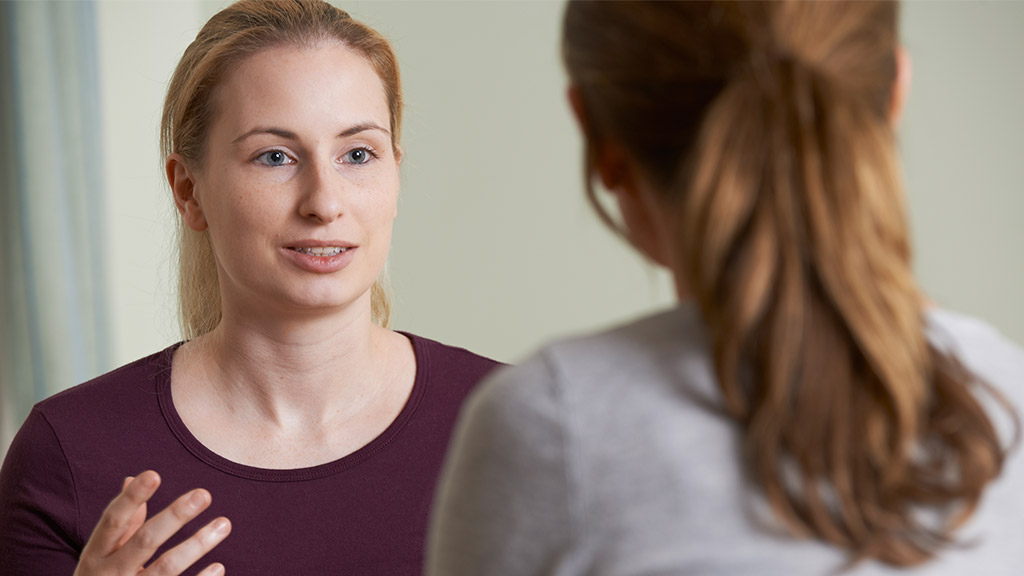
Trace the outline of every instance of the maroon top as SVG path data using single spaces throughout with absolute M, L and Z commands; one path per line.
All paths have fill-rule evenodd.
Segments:
M 119 492 L 124 478 L 152 468 L 161 474 L 162 484 L 147 508 L 151 516 L 191 488 L 207 488 L 213 496 L 213 505 L 170 540 L 154 558 L 217 516 L 227 516 L 233 524 L 230 536 L 184 574 L 194 574 L 213 561 L 223 562 L 228 572 L 237 575 L 327 574 L 399 576 L 421 574 L 425 536 L 435 483 L 460 405 L 477 382 L 498 363 L 466 351 L 408 334 L 414 344 L 417 372 L 411 395 L 397 418 L 380 436 L 350 455 L 320 466 L 288 470 L 259 469 L 231 462 L 206 449 L 186 428 L 171 402 L 170 367 L 176 345 L 38 403 L 13 441 L 0 473 L 0 574 L 7 576 L 69 576 L 81 551 L 108 502 Z

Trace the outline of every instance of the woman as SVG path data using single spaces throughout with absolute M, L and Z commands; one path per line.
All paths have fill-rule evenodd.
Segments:
M 180 215 L 180 301 L 186 341 L 42 402 L 34 410 L 9 451 L 0 479 L 0 571 L 4 576 L 54 574 L 292 574 L 421 574 L 427 517 L 436 478 L 459 404 L 494 362 L 429 340 L 387 330 L 388 306 L 378 282 L 386 261 L 398 197 L 402 102 L 397 61 L 385 38 L 323 1 L 267 2 L 244 0 L 213 16 L 184 54 L 170 83 L 161 127 L 167 179 Z
M 460 419 L 432 523 L 428 573 L 439 576 L 555 574 L 827 574 L 846 567 L 853 574 L 894 573 L 913 566 L 928 574 L 1018 574 L 1024 559 L 1024 459 L 1009 450 L 1018 428 L 1014 409 L 1024 404 L 1024 352 L 979 321 L 927 307 L 913 279 L 893 127 L 907 91 L 908 62 L 897 42 L 897 5 L 887 2 L 570 2 L 565 14 L 563 52 L 571 83 L 569 98 L 586 138 L 586 178 L 598 177 L 617 200 L 625 235 L 640 253 L 674 272 L 679 308 L 597 335 L 552 344 L 519 367 L 498 374 L 471 399 Z

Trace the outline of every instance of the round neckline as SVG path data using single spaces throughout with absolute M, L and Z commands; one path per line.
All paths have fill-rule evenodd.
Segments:
M 174 353 L 184 342 L 179 342 L 165 349 L 161 355 L 160 363 L 164 368 L 156 373 L 157 397 L 161 412 L 171 431 L 191 454 L 208 465 L 229 474 L 247 479 L 274 482 L 289 482 L 311 480 L 333 475 L 358 466 L 386 448 L 401 432 L 412 418 L 426 393 L 429 360 L 424 340 L 414 335 L 402 331 L 398 332 L 409 339 L 413 347 L 416 369 L 413 386 L 408 399 L 398 415 L 383 432 L 362 447 L 336 460 L 308 467 L 284 469 L 261 468 L 238 463 L 219 455 L 208 448 L 194 436 L 184 423 L 174 405 L 171 390 L 171 367 Z

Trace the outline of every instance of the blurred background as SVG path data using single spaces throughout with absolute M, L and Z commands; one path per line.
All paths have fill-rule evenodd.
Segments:
M 357 1 L 338 4 L 394 41 L 401 64 L 407 105 L 402 189 L 390 263 L 395 298 L 393 326 L 512 363 L 550 338 L 608 326 L 673 303 L 669 277 L 646 264 L 599 224 L 582 194 L 581 143 L 565 102 L 565 78 L 557 55 L 562 2 L 426 2 Z M 0 457 L 35 401 L 179 341 L 171 256 L 173 209 L 156 145 L 163 95 L 174 64 L 205 21 L 227 2 L 179 1 L 0 2 L 0 433 Z M 907 2 L 903 8 L 903 34 L 914 63 L 913 85 L 900 132 L 919 278 L 930 298 L 941 306 L 982 317 L 1018 343 L 1024 343 L 1024 79 L 1018 59 L 1024 52 L 1024 2 Z

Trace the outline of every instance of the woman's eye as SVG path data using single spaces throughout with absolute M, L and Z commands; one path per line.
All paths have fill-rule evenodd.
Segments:
M 356 148 L 346 153 L 342 158 L 344 163 L 355 164 L 364 164 L 368 162 L 376 156 L 372 151 L 366 148 Z
M 290 159 L 287 154 L 279 150 L 271 150 L 262 154 L 257 157 L 257 161 L 265 165 L 272 166 L 281 166 L 289 163 Z

